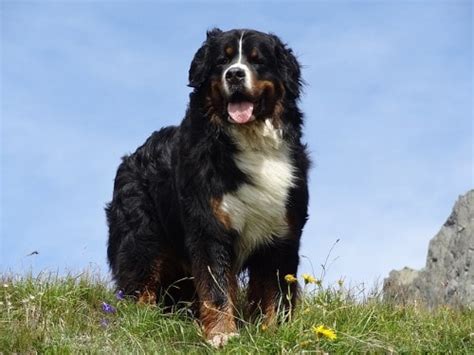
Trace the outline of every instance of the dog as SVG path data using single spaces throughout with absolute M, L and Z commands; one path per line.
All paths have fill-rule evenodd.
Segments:
M 310 161 L 306 146 L 302 142 L 303 116 L 298 106 L 302 86 L 301 67 L 291 49 L 276 36 L 252 30 L 235 29 L 225 32 L 216 28 L 207 32 L 207 38 L 193 58 L 189 71 L 190 101 L 184 118 L 179 126 L 166 127 L 154 133 L 134 153 L 123 158 L 116 175 L 112 200 L 106 207 L 109 234 L 107 256 L 114 280 L 119 289 L 145 303 L 154 303 L 160 300 L 168 304 L 194 301 L 205 339 L 215 347 L 223 346 L 237 331 L 235 305 L 239 273 L 248 271 L 248 305 L 251 314 L 261 313 L 265 322 L 272 325 L 278 318 L 279 310 L 291 310 L 297 299 L 298 283 L 286 283 L 285 274 L 296 275 L 299 261 L 298 251 L 303 228 L 308 218 L 308 172 Z

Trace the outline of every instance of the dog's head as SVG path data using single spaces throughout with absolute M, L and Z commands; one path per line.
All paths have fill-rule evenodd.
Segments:
M 244 124 L 257 120 L 276 116 L 281 111 L 283 100 L 297 100 L 300 94 L 301 84 L 300 65 L 290 49 L 286 47 L 277 36 L 252 30 L 232 30 L 224 32 L 217 28 L 207 32 L 207 39 L 195 55 L 189 71 L 189 86 L 193 87 L 196 93 L 202 95 L 208 113 L 218 118 L 220 122 L 228 122 L 236 124 Z

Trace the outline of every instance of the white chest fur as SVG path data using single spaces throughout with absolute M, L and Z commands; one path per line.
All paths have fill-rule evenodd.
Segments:
M 284 237 L 288 230 L 286 218 L 286 207 L 289 191 L 294 183 L 294 169 L 291 162 L 289 149 L 281 137 L 281 131 L 273 126 L 272 120 L 268 119 L 264 122 L 255 123 L 248 127 L 236 126 L 231 129 L 232 135 L 239 147 L 240 151 L 235 157 L 237 166 L 250 178 L 251 183 L 242 185 L 237 191 L 223 195 L 222 209 L 229 215 L 232 227 L 238 231 L 240 236 L 236 242 L 237 265 L 239 268 L 253 250 L 263 244 L 267 244 L 272 242 L 273 237 Z

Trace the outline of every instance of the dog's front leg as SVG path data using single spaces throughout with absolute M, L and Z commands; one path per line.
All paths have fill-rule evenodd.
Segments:
M 261 311 L 265 325 L 273 325 L 277 323 L 280 314 L 280 319 L 289 319 L 296 303 L 298 296 L 298 287 L 297 282 L 285 280 L 285 276 L 288 275 L 296 276 L 299 258 L 298 253 L 298 243 L 290 243 L 286 244 L 283 242 L 257 252 L 249 261 L 248 267 L 249 271 L 248 299 L 250 308 L 250 312 L 253 316 L 259 311 Z
M 226 344 L 230 337 L 237 335 L 237 330 L 235 318 L 235 302 L 237 287 L 237 281 L 235 273 L 232 272 L 231 265 L 232 250 L 228 241 L 222 241 L 215 237 L 201 235 L 201 236 L 189 239 L 188 248 L 191 259 L 192 273 L 198 296 L 199 306 L 199 317 L 202 325 L 205 338 L 213 347 L 220 347 Z

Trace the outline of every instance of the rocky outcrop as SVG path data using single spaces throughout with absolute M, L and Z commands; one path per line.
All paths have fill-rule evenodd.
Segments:
M 430 241 L 426 265 L 422 270 L 418 271 L 409 268 L 405 268 L 399 271 L 391 271 L 389 277 L 385 279 L 383 287 L 384 299 L 398 303 L 409 303 L 420 302 L 434 308 L 441 305 L 474 307 L 474 189 L 459 197 L 450 216 L 436 236 Z

